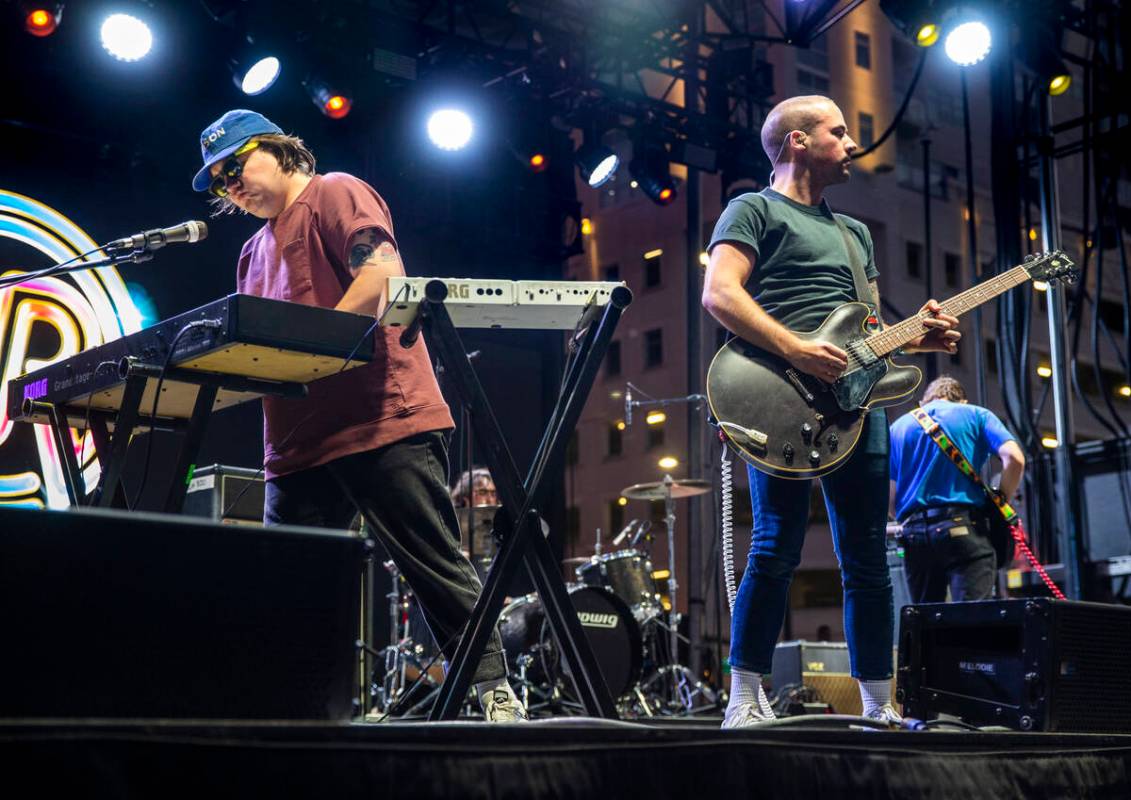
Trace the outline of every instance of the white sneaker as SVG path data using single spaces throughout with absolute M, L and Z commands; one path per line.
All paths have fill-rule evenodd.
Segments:
M 776 718 L 767 702 L 764 707 L 752 702 L 742 702 L 727 706 L 721 729 L 732 729 L 752 727 L 762 723 L 772 721 Z
M 892 726 L 898 726 L 903 722 L 903 718 L 890 703 L 887 703 L 862 716 L 868 719 L 886 723 Z
M 490 723 L 521 722 L 528 720 L 527 712 L 521 701 L 511 693 L 502 688 L 493 690 L 485 699 L 484 706 L 484 716 L 486 721 Z

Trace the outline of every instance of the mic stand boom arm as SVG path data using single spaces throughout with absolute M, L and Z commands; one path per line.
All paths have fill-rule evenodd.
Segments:
M 80 271 L 129 263 L 139 263 L 153 259 L 153 252 L 144 250 L 129 251 L 91 261 L 82 261 L 72 264 L 66 262 L 41 270 L 28 272 L 22 271 L 17 273 L 0 276 L 0 289 L 2 289 L 36 279 L 55 276 Z

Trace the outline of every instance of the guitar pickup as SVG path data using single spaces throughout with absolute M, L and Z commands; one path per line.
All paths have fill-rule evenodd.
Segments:
M 731 422 L 720 422 L 719 427 L 737 444 L 747 449 L 755 449 L 765 451 L 768 443 L 768 435 L 760 431 L 747 428 Z

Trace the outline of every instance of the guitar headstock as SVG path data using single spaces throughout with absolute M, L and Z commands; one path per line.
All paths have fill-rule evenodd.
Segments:
M 1075 263 L 1062 251 L 1056 250 L 1046 253 L 1031 254 L 1025 258 L 1021 266 L 1025 268 L 1031 279 L 1047 282 L 1060 280 L 1067 284 L 1072 284 L 1078 279 L 1078 273 Z

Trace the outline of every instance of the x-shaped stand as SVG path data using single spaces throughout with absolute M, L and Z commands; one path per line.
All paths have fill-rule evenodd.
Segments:
M 505 593 L 520 563 L 524 562 L 542 602 L 551 630 L 569 665 L 580 698 L 588 715 L 617 719 L 615 704 L 570 599 L 558 564 L 541 529 L 538 509 L 545 496 L 544 478 L 548 466 L 561 461 L 620 316 L 632 299 L 631 291 L 624 287 L 614 289 L 606 306 L 591 305 L 584 314 L 573 343 L 576 348 L 568 366 L 562 390 L 526 478 L 522 479 L 484 392 L 444 303 L 448 290 L 442 280 L 428 282 L 415 322 L 406 329 L 401 342 L 409 345 L 423 326 L 431 349 L 439 359 L 464 405 L 469 409 L 471 423 L 483 448 L 502 506 L 494 521 L 495 536 L 502 534 L 499 549 L 429 717 L 433 720 L 454 720 L 470 688 L 472 677 L 501 614 Z

